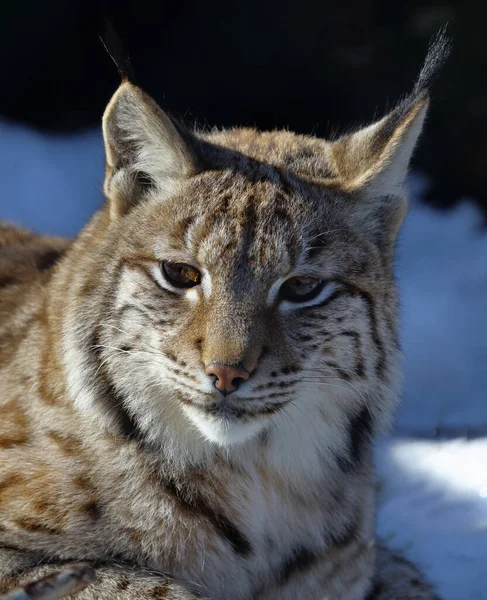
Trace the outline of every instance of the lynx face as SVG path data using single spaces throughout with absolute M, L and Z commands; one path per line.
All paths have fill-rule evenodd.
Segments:
M 219 178 L 203 176 L 166 202 L 162 211 L 157 203 L 131 215 L 137 226 L 128 228 L 121 275 L 107 327 L 101 327 L 100 343 L 108 352 L 107 368 L 113 371 L 113 382 L 127 376 L 126 393 L 135 377 L 161 391 L 152 401 L 159 402 L 161 413 L 168 402 L 177 406 L 212 441 L 228 443 L 244 439 L 267 426 L 291 402 L 299 403 L 304 389 L 313 387 L 320 392 L 323 412 L 331 394 L 336 398 L 366 379 L 366 370 L 373 369 L 379 353 L 371 337 L 368 306 L 352 297 L 337 298 L 348 285 L 340 283 L 361 267 L 363 283 L 379 276 L 377 251 L 342 222 L 328 214 L 323 199 L 286 190 L 274 181 L 250 184 L 238 176 L 223 174 Z M 228 382 L 217 367 L 232 365 Z
M 405 102 L 381 122 L 331 143 L 284 132 L 261 133 L 248 129 L 194 136 L 180 130 L 142 91 L 125 82 L 114 97 L 105 114 L 104 129 L 107 155 L 107 209 L 91 227 L 102 231 L 89 264 L 84 265 L 84 283 L 74 290 L 76 307 L 68 327 L 77 337 L 66 336 L 66 366 L 74 398 L 80 408 L 92 408 L 105 393 L 113 399 L 101 408 L 106 416 L 122 405 L 143 435 L 160 443 L 170 430 L 185 438 L 201 436 L 220 445 L 239 443 L 268 429 L 299 421 L 315 427 L 328 422 L 337 432 L 356 414 L 368 427 L 380 426 L 392 411 L 399 348 L 395 340 L 395 289 L 391 270 L 395 235 L 404 214 L 403 184 L 408 160 L 420 129 L 427 102 L 424 96 Z

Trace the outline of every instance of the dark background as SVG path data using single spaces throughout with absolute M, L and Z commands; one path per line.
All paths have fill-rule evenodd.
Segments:
M 487 43 L 485 36 L 487 3 L 476 0 L 415 1 L 375 0 L 303 0 L 291 2 L 272 0 L 248 0 L 244 3 L 220 0 L 165 2 L 138 0 L 111 2 L 48 0 L 42 1 L 4 2 L 0 24 L 0 70 L 3 79 L 0 100 L 0 115 L 49 131 L 74 131 L 97 125 L 106 104 L 119 81 L 117 72 L 97 37 L 108 17 L 123 40 L 139 83 L 167 110 L 187 122 L 205 126 L 254 125 L 264 129 L 282 127 L 323 136 L 375 118 L 411 89 L 432 35 L 446 22 L 455 48 L 433 91 L 433 103 L 427 130 L 414 161 L 432 179 L 427 201 L 447 208 L 463 196 L 473 197 L 487 211 Z

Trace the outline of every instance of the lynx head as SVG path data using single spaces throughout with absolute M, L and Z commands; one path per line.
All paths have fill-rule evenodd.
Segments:
M 220 445 L 240 444 L 261 432 L 302 426 L 303 437 L 313 428 L 341 431 L 354 418 L 368 434 L 387 420 L 397 394 L 396 294 L 392 272 L 395 238 L 406 211 L 404 183 L 411 155 L 419 135 L 428 105 L 427 84 L 443 52 L 445 42 L 441 39 L 431 50 L 414 92 L 379 122 L 332 141 L 279 132 L 239 129 L 208 133 L 191 133 L 170 119 L 143 91 L 126 81 L 118 88 L 104 115 L 103 128 L 106 150 L 106 205 L 76 242 L 87 257 L 75 286 L 76 310 L 71 313 L 70 327 L 76 332 L 76 342 L 67 341 L 67 368 L 72 391 L 79 407 L 100 410 L 111 420 L 122 406 L 144 438 L 162 443 L 170 435 L 201 438 Z

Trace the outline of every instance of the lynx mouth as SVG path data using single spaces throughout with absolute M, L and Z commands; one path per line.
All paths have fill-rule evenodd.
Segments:
M 239 421 L 244 422 L 258 417 L 267 416 L 277 413 L 285 407 L 291 400 L 291 398 L 283 398 L 279 401 L 269 402 L 264 403 L 260 400 L 239 399 L 236 395 L 232 400 L 229 397 L 202 402 L 196 402 L 186 397 L 182 401 L 186 406 L 190 406 L 203 414 L 218 419 L 230 421 Z
M 273 418 L 290 402 L 291 398 L 281 399 L 277 401 L 264 403 L 259 399 L 250 399 L 226 398 L 200 402 L 186 398 L 182 404 L 183 411 L 192 423 L 209 442 L 224 447 L 244 443 L 248 440 L 253 439 L 269 425 L 269 420 Z

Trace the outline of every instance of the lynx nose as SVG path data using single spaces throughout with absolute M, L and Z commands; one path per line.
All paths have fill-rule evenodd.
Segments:
M 249 378 L 249 373 L 241 367 L 234 366 L 216 363 L 211 363 L 207 366 L 205 371 L 208 376 L 214 377 L 214 386 L 225 395 L 226 395 L 236 390 L 241 383 Z

